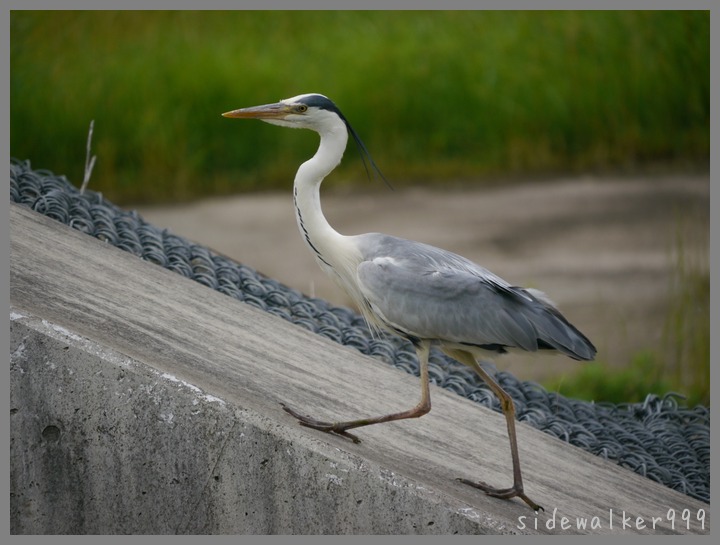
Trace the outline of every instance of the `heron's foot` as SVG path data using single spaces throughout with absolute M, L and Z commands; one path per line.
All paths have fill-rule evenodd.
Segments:
M 513 487 L 502 489 L 491 487 L 485 483 L 468 480 L 469 479 L 458 478 L 457 480 L 472 487 L 477 488 L 485 492 L 487 495 L 503 499 L 510 499 L 516 497 L 520 498 L 536 512 L 541 510 L 544 511 L 543 507 L 533 501 L 525 495 L 522 486 L 513 485 Z
M 281 403 L 283 410 L 298 420 L 301 425 L 328 433 L 335 434 L 349 439 L 356 443 L 360 443 L 361 441 L 356 435 L 349 433 L 341 423 L 333 423 L 320 421 L 310 417 L 302 415 L 283 403 Z

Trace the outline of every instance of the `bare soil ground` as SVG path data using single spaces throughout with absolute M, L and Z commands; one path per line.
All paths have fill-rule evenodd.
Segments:
M 624 365 L 641 350 L 660 347 L 679 239 L 684 254 L 709 267 L 710 184 L 708 175 L 681 175 L 625 179 L 578 178 L 539 183 L 514 183 L 479 189 L 407 189 L 392 191 L 382 188 L 375 192 L 333 192 L 330 181 L 323 193 L 324 212 L 333 226 L 341 233 L 383 232 L 432 244 L 464 255 L 514 284 L 537 288 L 547 293 L 568 319 L 589 337 L 599 349 L 597 359 L 610 365 Z M 348 299 L 322 272 L 300 238 L 295 221 L 290 188 L 283 194 L 258 194 L 206 200 L 189 205 L 137 208 L 145 220 L 209 247 L 301 291 L 341 305 L 349 304 Z M 509 355 L 496 363 L 524 380 L 542 380 L 577 370 L 576 363 L 558 356 Z

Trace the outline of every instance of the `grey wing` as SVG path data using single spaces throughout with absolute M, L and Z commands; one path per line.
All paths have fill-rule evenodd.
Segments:
M 530 351 L 546 348 L 557 349 L 576 359 L 593 359 L 595 350 L 590 341 L 564 319 L 557 309 L 521 288 L 513 287 L 495 275 L 455 254 L 407 241 L 398 241 L 416 245 L 400 256 L 375 255 L 362 262 L 358 268 L 359 287 L 369 306 L 388 327 L 411 337 L 439 340 L 478 346 L 501 351 L 506 348 L 519 348 Z

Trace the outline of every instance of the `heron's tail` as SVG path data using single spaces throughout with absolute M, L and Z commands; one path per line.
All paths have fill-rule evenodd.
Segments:
M 542 349 L 555 349 L 574 359 L 582 361 L 589 361 L 593 360 L 597 352 L 596 348 L 588 338 L 574 326 L 554 307 L 547 306 L 543 309 L 544 317 L 538 326 L 538 346 Z
M 589 361 L 593 360 L 597 352 L 596 348 L 589 339 L 566 319 L 544 293 L 533 289 L 525 289 L 536 301 L 539 306 L 538 312 L 539 318 L 534 324 L 538 333 L 538 348 L 543 349 L 552 349 L 557 350 L 574 359 L 582 361 Z

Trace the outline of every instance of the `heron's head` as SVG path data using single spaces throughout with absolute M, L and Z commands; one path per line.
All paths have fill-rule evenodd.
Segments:
M 324 95 L 313 93 L 305 94 L 282 100 L 276 103 L 240 109 L 221 114 L 225 117 L 245 119 L 251 118 L 258 119 L 273 124 L 287 127 L 312 129 L 321 132 L 325 128 L 337 124 L 340 120 L 347 126 L 347 121 L 334 103 Z
M 294 128 L 305 128 L 313 130 L 323 135 L 327 134 L 337 136 L 339 127 L 345 127 L 356 143 L 360 152 L 362 161 L 370 178 L 370 171 L 365 161 L 366 157 L 372 167 L 386 184 L 391 187 L 389 183 L 379 169 L 370 155 L 366 147 L 345 117 L 334 103 L 324 95 L 313 93 L 309 93 L 282 100 L 276 103 L 240 109 L 221 114 L 226 118 L 257 119 L 276 125 Z

